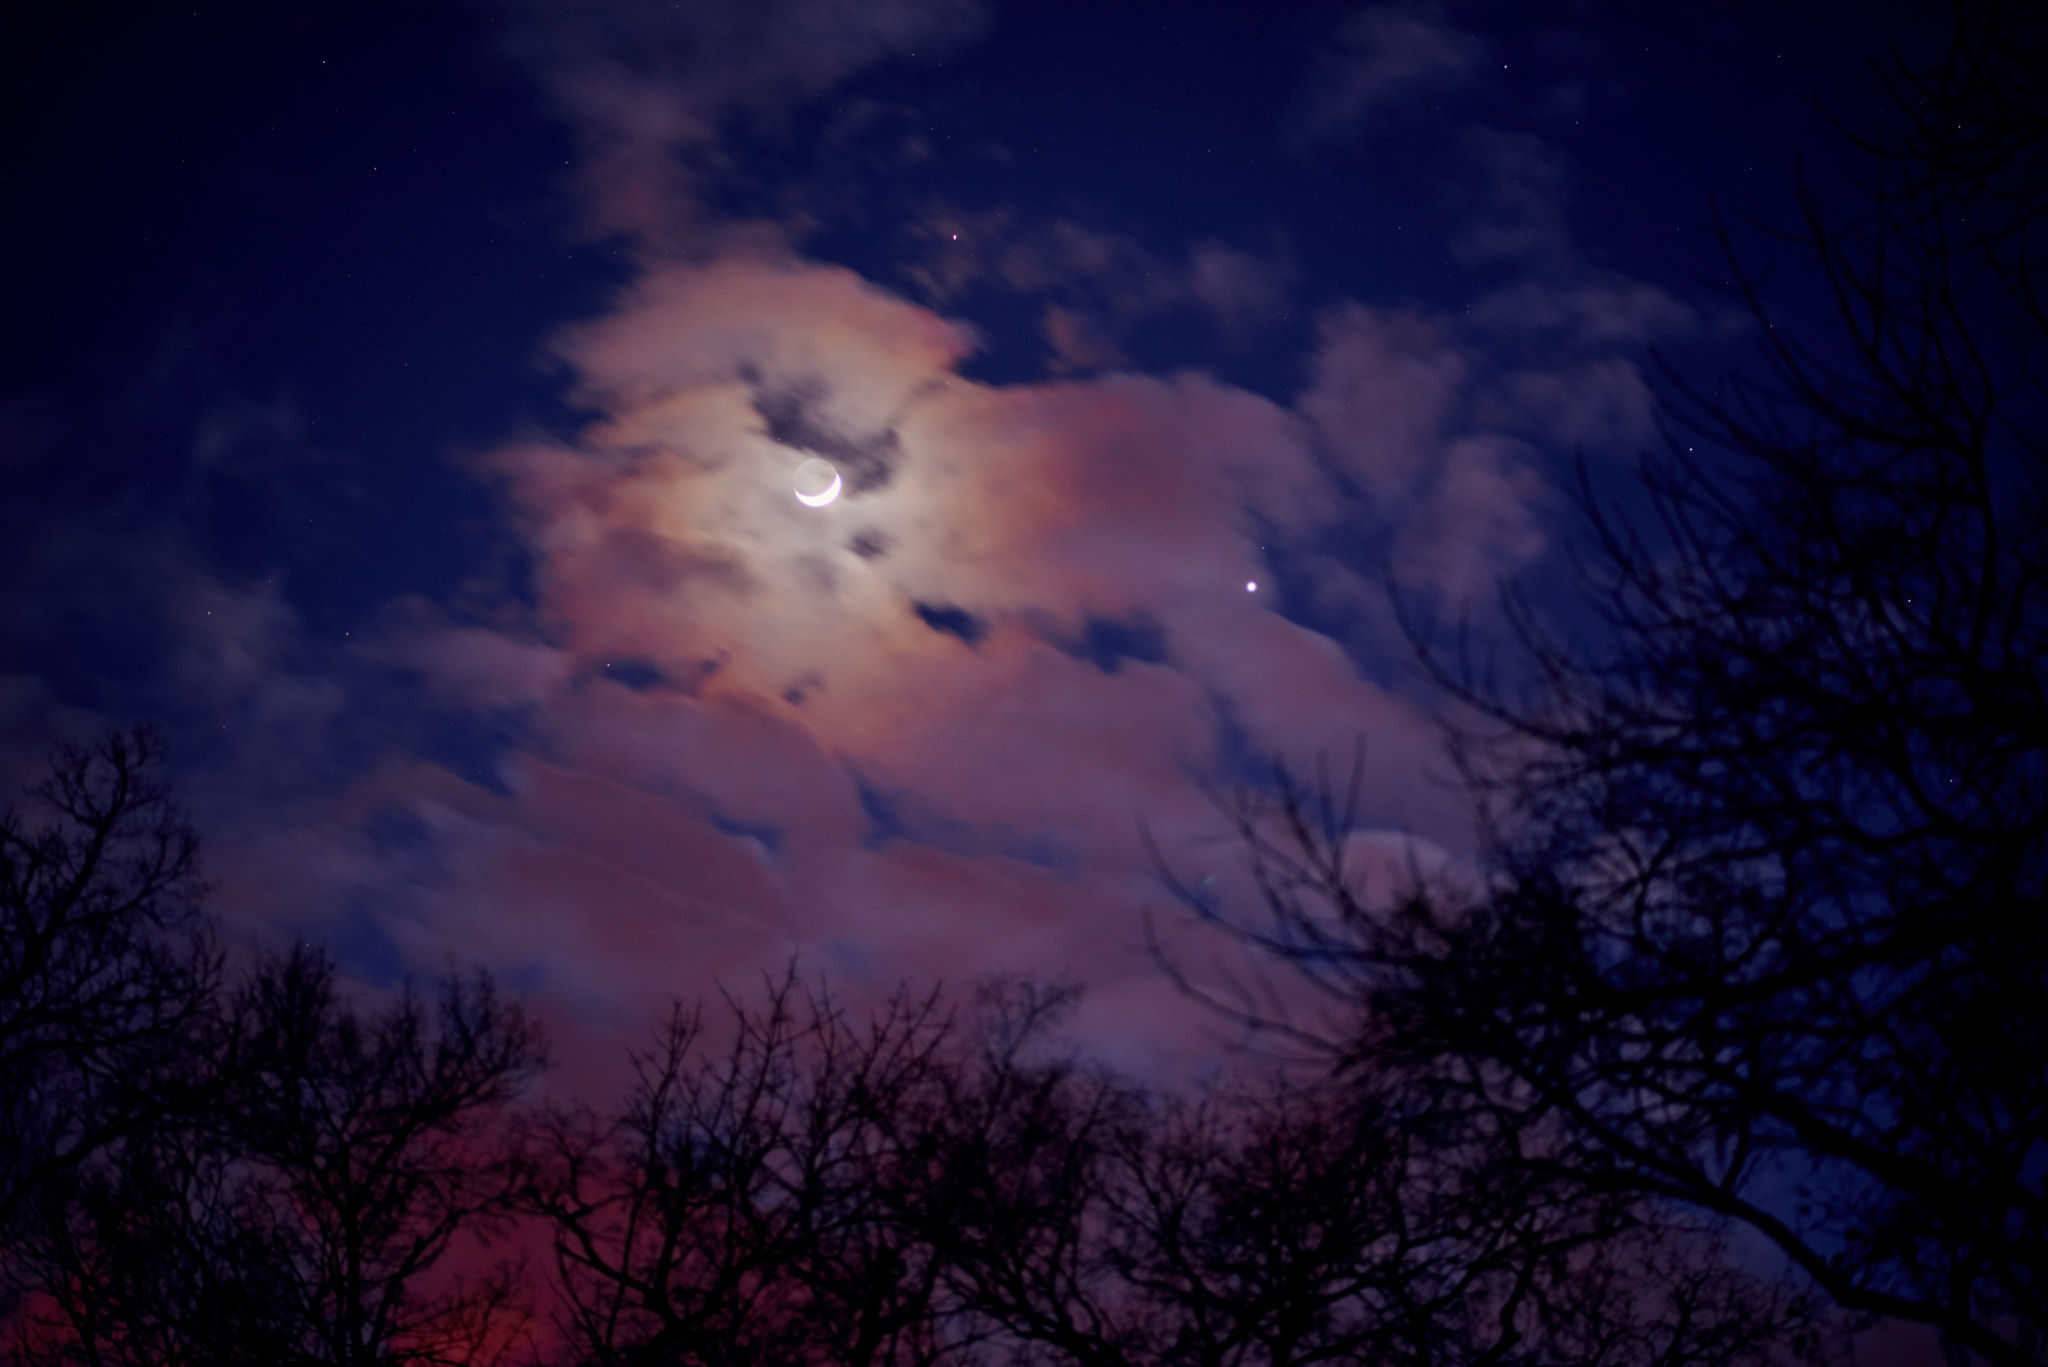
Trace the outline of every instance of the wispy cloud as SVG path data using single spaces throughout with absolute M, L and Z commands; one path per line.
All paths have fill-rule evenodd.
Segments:
M 1353 12 L 1337 26 L 1330 42 L 1309 70 L 1292 112 L 1291 131 L 1301 145 L 1348 136 L 1379 117 L 1397 114 L 1426 100 L 1433 100 L 1469 81 L 1486 54 L 1483 43 L 1453 26 L 1440 7 L 1429 4 L 1372 5 Z
M 982 34 L 993 10 L 984 0 L 691 0 L 612 0 L 604 4 L 569 4 L 554 0 L 504 0 L 504 50 L 534 73 L 584 145 L 577 173 L 589 227 L 657 249 L 696 248 L 752 231 L 774 231 L 773 225 L 732 223 L 706 213 L 699 197 L 708 178 L 726 167 L 719 135 L 734 117 L 773 121 L 795 105 L 828 91 L 856 72 L 890 58 L 930 60 Z

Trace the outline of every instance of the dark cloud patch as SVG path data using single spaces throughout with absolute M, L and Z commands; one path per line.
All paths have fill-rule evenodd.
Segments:
M 597 679 L 617 684 L 637 693 L 668 691 L 691 697 L 699 696 L 705 683 L 724 667 L 728 658 L 723 651 L 715 655 L 686 662 L 671 662 L 668 667 L 643 657 L 619 657 L 591 659 L 580 670 L 577 681 L 582 687 Z
M 929 799 L 905 787 L 889 784 L 874 776 L 855 771 L 854 778 L 857 795 L 868 824 L 862 841 L 869 850 L 878 850 L 895 841 L 921 845 L 964 857 L 998 856 L 1036 867 L 1063 877 L 1076 877 L 1082 868 L 1079 856 L 1055 840 L 1023 831 L 1008 823 L 978 826 L 947 814 Z
M 937 812 L 930 803 L 907 789 L 885 783 L 857 771 L 854 776 L 857 796 L 868 824 L 862 843 L 870 850 L 878 850 L 895 840 L 926 845 L 956 854 L 971 854 L 976 844 L 971 826 Z
M 864 560 L 873 561 L 885 556 L 891 548 L 891 540 L 878 529 L 863 529 L 855 534 L 847 544 L 847 548 L 854 554 Z
M 1275 792 L 1275 773 L 1271 753 L 1262 747 L 1242 708 L 1228 696 L 1216 690 L 1207 690 L 1207 698 L 1215 757 L 1215 769 L 1199 778 L 1256 793 Z
M 751 821 L 731 816 L 713 808 L 708 814 L 709 823 L 721 833 L 736 839 L 753 842 L 771 859 L 779 857 L 786 839 L 786 832 L 781 826 L 765 821 Z
M 642 659 L 625 659 L 605 662 L 601 669 L 605 678 L 637 692 L 644 692 L 671 684 L 668 674 L 652 662 Z
M 998 832 L 993 847 L 994 851 L 1008 858 L 1031 865 L 1064 878 L 1072 879 L 1080 876 L 1084 866 L 1081 858 L 1075 851 L 1048 837 L 1028 835 L 1006 827 Z
M 359 907 L 359 914 L 337 918 L 333 924 L 321 927 L 325 946 L 341 963 L 348 965 L 351 975 L 374 987 L 393 988 L 406 981 L 408 966 L 404 953 L 385 928 L 380 918 Z M 383 841 L 376 838 L 380 834 L 399 845 L 418 850 L 430 849 L 408 828 L 419 825 L 423 837 L 425 828 L 415 817 L 387 810 L 371 827 L 373 842 L 383 849 Z
M 848 493 L 857 494 L 883 489 L 890 483 L 901 454 L 900 440 L 893 428 L 864 435 L 850 434 L 833 426 L 819 411 L 827 390 L 821 382 L 812 380 L 781 388 L 757 387 L 752 402 L 768 436 L 780 445 L 819 456 L 831 461 L 845 479 Z
M 430 827 L 415 809 L 403 803 L 387 802 L 371 813 L 358 827 L 361 838 L 379 854 L 419 858 L 434 854 L 436 847 Z
M 936 632 L 955 636 L 971 647 L 975 647 L 987 633 L 987 623 L 964 609 L 951 605 L 916 602 L 911 606 L 919 619 Z
M 1137 613 L 1123 619 L 1091 615 L 1085 619 L 1078 632 L 1047 630 L 1043 632 L 1046 640 L 1068 655 L 1088 662 L 1105 674 L 1116 674 L 1126 659 L 1158 665 L 1167 661 L 1165 626 L 1148 614 Z
M 679 677 L 672 676 L 671 681 L 682 691 L 691 696 L 696 696 L 704 683 L 718 673 L 728 661 L 729 655 L 723 650 L 714 655 L 696 661 L 687 675 Z
M 423 757 L 466 781 L 503 797 L 513 796 L 500 771 L 505 755 L 523 739 L 523 732 L 505 716 L 451 710 L 430 712 L 420 719 L 414 748 Z
M 839 585 L 839 575 L 831 560 L 821 555 L 809 554 L 796 557 L 790 563 L 791 574 L 813 594 L 828 598 L 836 593 Z

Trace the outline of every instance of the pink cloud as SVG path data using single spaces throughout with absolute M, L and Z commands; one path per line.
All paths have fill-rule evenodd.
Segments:
M 1133 1058 L 1183 1058 L 1200 1032 L 1140 949 L 1140 911 L 1163 900 L 1139 833 L 1147 820 L 1174 857 L 1216 857 L 1200 840 L 1220 825 L 1190 775 L 1228 773 L 1229 744 L 1301 763 L 1363 731 L 1373 737 L 1387 822 L 1451 825 L 1448 804 L 1412 800 L 1437 751 L 1426 716 L 1361 677 L 1335 642 L 1283 619 L 1243 586 L 1262 573 L 1256 526 L 1322 526 L 1332 501 L 1304 416 L 1197 374 L 994 387 L 958 375 L 972 333 L 840 270 L 750 255 L 652 271 L 607 314 L 560 339 L 581 400 L 601 414 L 573 443 L 517 442 L 487 457 L 535 559 L 537 635 L 401 612 L 366 652 L 417 671 L 439 697 L 522 712 L 525 739 L 503 772 L 509 795 L 392 769 L 358 800 L 368 810 L 395 803 L 435 832 L 441 849 L 430 894 L 410 898 L 393 936 L 421 964 L 446 945 L 540 979 L 576 1019 L 621 1021 L 775 965 L 790 951 L 881 991 L 902 975 L 958 981 L 995 971 L 1085 975 L 1099 990 L 1093 1018 Z M 1325 365 L 1355 396 L 1412 397 L 1393 333 L 1374 344 L 1361 323 Z M 872 476 L 825 510 L 797 505 L 788 474 L 807 453 L 826 450 Z M 1082 647 L 1107 622 L 1129 654 Z M 1445 418 L 1417 411 L 1408 439 L 1429 440 Z
M 1171 910 L 1140 835 L 1144 822 L 1175 867 L 1229 868 L 1199 776 L 1231 785 L 1249 763 L 1277 753 L 1299 767 L 1363 734 L 1372 749 L 1367 822 L 1460 849 L 1469 839 L 1458 801 L 1425 780 L 1443 764 L 1424 709 L 1359 674 L 1354 649 L 1277 613 L 1265 537 L 1308 548 L 1339 532 L 1386 538 L 1405 569 L 1446 595 L 1472 594 L 1539 552 L 1545 492 L 1509 420 L 1483 417 L 1473 337 L 1443 318 L 1345 305 L 1324 319 L 1306 393 L 1291 407 L 1193 372 L 994 386 L 963 377 L 974 330 L 845 271 L 753 247 L 653 266 L 553 348 L 591 422 L 570 436 L 520 438 L 471 461 L 495 482 L 532 569 L 533 612 L 510 599 L 471 619 L 411 601 L 393 606 L 362 639 L 314 649 L 274 586 L 182 581 L 173 686 L 196 706 L 231 713 L 248 729 L 195 802 L 221 841 L 222 902 L 235 924 L 337 934 L 368 925 L 400 966 L 430 975 L 454 959 L 483 961 L 543 1004 L 577 1086 L 615 1077 L 617 1052 L 670 998 L 748 986 L 795 950 L 856 993 L 887 991 L 900 976 L 961 982 L 992 971 L 1084 976 L 1095 990 L 1080 1024 L 1134 1063 L 1179 1068 L 1203 1050 L 1200 1013 L 1176 996 L 1142 951 L 1142 913 Z M 1208 243 L 1160 288 L 1242 322 L 1284 302 L 1284 272 Z M 1372 585 L 1332 564 L 1310 586 L 1393 646 Z M 825 510 L 798 505 L 789 478 L 813 454 L 840 464 L 847 491 Z M 344 742 L 354 763 L 313 792 L 252 780 L 266 763 L 312 773 Z M 439 751 L 419 738 L 447 715 L 491 729 L 482 753 Z M 1123 261 L 1123 243 L 1064 234 L 1059 270 Z M 407 707 L 351 714 L 350 686 L 408 690 Z
M 1512 442 L 1474 427 L 1474 353 L 1444 320 L 1347 307 L 1326 319 L 1308 393 L 1292 408 L 1194 372 L 996 386 L 962 377 L 973 331 L 842 270 L 750 251 L 649 270 L 600 317 L 561 335 L 555 349 L 593 421 L 570 437 L 515 440 L 472 461 L 496 482 L 532 567 L 533 613 L 509 601 L 476 619 L 406 601 L 350 643 L 315 648 L 275 587 L 179 579 L 173 607 L 184 625 L 170 683 L 192 706 L 233 716 L 235 742 L 192 793 L 217 849 L 222 904 L 235 928 L 356 936 L 415 973 L 480 959 L 543 1005 L 577 1087 L 615 1078 L 617 1053 L 669 999 L 749 986 L 795 951 L 856 993 L 887 991 L 900 976 L 961 982 L 992 971 L 1081 976 L 1095 987 L 1081 1026 L 1145 1067 L 1183 1067 L 1204 1050 L 1201 1013 L 1177 997 L 1142 951 L 1142 913 L 1171 910 L 1140 836 L 1143 821 L 1176 867 L 1221 866 L 1220 821 L 1194 779 L 1233 783 L 1245 762 L 1278 753 L 1299 767 L 1363 734 L 1373 752 L 1368 822 L 1458 847 L 1468 840 L 1458 802 L 1424 780 L 1443 765 L 1424 710 L 1360 675 L 1345 645 L 1276 613 L 1261 537 L 1318 538 L 1356 512 L 1447 592 L 1532 555 L 1542 494 Z M 796 504 L 789 474 L 813 452 L 842 463 L 848 491 L 826 510 Z M 406 730 L 448 715 L 495 727 L 488 753 L 443 755 Z M 407 689 L 408 705 L 351 713 L 351 686 Z M 342 745 L 351 763 L 299 792 L 276 775 L 321 773 Z

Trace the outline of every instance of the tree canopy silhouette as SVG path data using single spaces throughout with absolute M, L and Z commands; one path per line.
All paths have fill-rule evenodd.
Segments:
M 81 918 L 110 983 L 154 989 L 101 997 L 83 961 L 51 953 L 74 977 L 12 976 L 0 1020 L 35 1021 L 50 1083 L 8 1099 L 27 1135 L 50 1136 L 0 1233 L 0 1263 L 18 1300 L 0 1315 L 0 1361 L 32 1367 L 114 1364 L 575 1364 L 1172 1367 L 1290 1367 L 1361 1359 L 1426 1367 L 1765 1367 L 1822 1345 L 1813 1300 L 1740 1268 L 1707 1230 L 1625 1190 L 1599 1194 L 1514 1163 L 1504 1140 L 1423 1073 L 1386 1067 L 1323 1089 L 1252 1076 L 1198 1099 L 1152 1090 L 1089 1061 L 1055 1032 L 1075 992 L 1016 982 L 986 984 L 963 1014 L 937 993 L 900 992 L 861 1020 L 791 970 L 714 1024 L 679 1003 L 636 1063 L 636 1085 L 612 1108 L 525 1109 L 520 1096 L 545 1057 L 538 1028 L 481 975 L 446 973 L 429 995 L 401 986 L 370 1006 L 352 1000 L 325 954 L 306 944 L 220 968 L 191 876 L 195 842 L 153 775 L 160 744 L 148 733 L 57 756 L 50 793 L 84 833 L 10 836 L 31 852 L 15 875 L 31 933 Z M 555 1254 L 550 1279 L 486 1246 L 520 1222 Z M 48 995 L 57 981 L 131 1008 L 62 1013 Z
M 537 1027 L 480 976 L 446 975 L 430 1008 L 407 987 L 384 1009 L 364 1013 L 344 998 L 327 958 L 308 946 L 228 972 L 202 899 L 197 839 L 160 777 L 165 742 L 157 730 L 113 731 L 91 748 L 60 748 L 27 816 L 12 809 L 0 821 L 0 1262 L 6 1360 L 28 1363 L 307 1363 L 482 1362 L 503 1349 L 519 1314 L 506 1268 L 454 1278 L 445 1258 L 457 1239 L 501 1222 L 523 1174 L 507 1123 L 510 1104 L 545 1055 Z
M 204 1110 L 164 1115 L 49 1190 L 44 1218 L 18 1241 L 19 1258 L 40 1272 L 43 1299 L 21 1329 L 20 1358 L 27 1363 L 480 1363 L 506 1360 L 530 1311 L 511 1266 L 471 1256 L 458 1276 L 447 1259 L 458 1239 L 503 1229 L 524 1179 L 509 1108 L 544 1056 L 540 1034 L 518 1006 L 500 1001 L 486 978 L 446 975 L 431 1009 L 408 987 L 383 1009 L 364 1013 L 341 997 L 330 962 L 302 946 L 284 957 L 257 962 L 225 1003 L 225 1026 L 205 1061 L 216 1081 Z
M 9 805 L 0 816 L 0 1232 L 16 1226 L 34 1201 L 95 1155 L 196 1099 L 195 1042 L 211 1028 L 222 965 L 204 912 L 196 836 L 155 772 L 164 748 L 162 733 L 147 727 L 109 734 L 91 747 L 61 747 L 25 809 Z M 0 1250 L 0 1279 L 9 1272 Z
M 1015 982 L 987 986 L 964 1021 L 931 996 L 897 995 L 861 1025 L 790 972 L 753 1008 L 733 1002 L 719 1048 L 697 1012 L 677 1011 L 638 1062 L 638 1085 L 614 1112 L 561 1111 L 547 1125 L 530 1201 L 553 1229 L 563 1327 L 577 1363 L 701 1366 L 798 1362 L 863 1367 L 1046 1363 L 1088 1367 L 1289 1367 L 1322 1362 L 1613 1367 L 1765 1367 L 1816 1336 L 1816 1305 L 1736 1267 L 1711 1240 L 1626 1198 L 1598 1200 L 1503 1165 L 1482 1135 L 1398 1085 L 1365 1103 L 1354 1092 L 1269 1086 L 1193 1100 L 1148 1091 L 1061 1048 L 1051 1033 L 1073 994 Z

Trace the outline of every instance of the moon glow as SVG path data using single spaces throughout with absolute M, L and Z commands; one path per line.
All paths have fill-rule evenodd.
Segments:
M 816 457 L 805 460 L 797 469 L 794 493 L 798 501 L 809 507 L 820 508 L 832 503 L 842 491 L 843 480 L 831 462 Z

